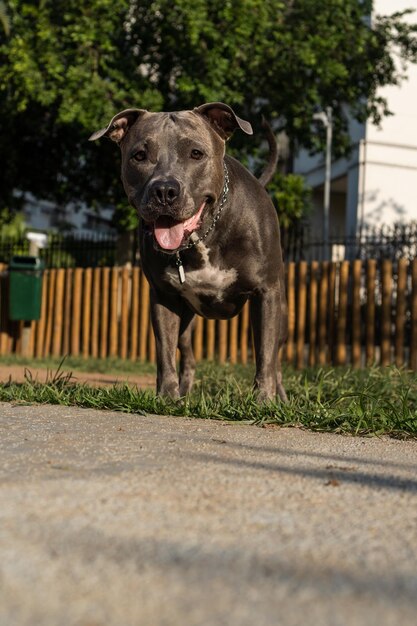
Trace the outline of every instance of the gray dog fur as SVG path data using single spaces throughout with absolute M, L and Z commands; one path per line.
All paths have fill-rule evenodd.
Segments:
M 117 114 L 105 128 L 92 134 L 91 141 L 106 135 L 119 144 L 122 157 L 122 181 L 130 203 L 138 212 L 140 219 L 140 250 L 143 270 L 151 286 L 151 314 L 156 341 L 157 363 L 157 393 L 175 398 L 189 393 L 193 384 L 195 365 L 191 340 L 192 323 L 195 313 L 211 318 L 224 319 L 236 316 L 248 298 L 256 358 L 256 372 L 254 384 L 261 400 L 286 397 L 281 378 L 279 350 L 285 340 L 287 329 L 287 310 L 279 227 L 276 211 L 265 189 L 255 177 L 235 159 L 225 155 L 225 143 L 236 128 L 252 135 L 251 125 L 238 117 L 228 105 L 221 103 L 209 103 L 188 111 L 152 113 L 142 109 L 128 109 Z M 179 377 L 176 368 L 176 347 L 180 350 Z

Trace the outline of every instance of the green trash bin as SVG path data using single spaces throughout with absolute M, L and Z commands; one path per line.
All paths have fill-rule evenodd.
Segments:
M 40 319 L 42 291 L 42 285 L 44 264 L 40 258 L 32 256 L 13 256 L 9 264 L 9 318 L 12 320 L 21 320 L 28 321 Z

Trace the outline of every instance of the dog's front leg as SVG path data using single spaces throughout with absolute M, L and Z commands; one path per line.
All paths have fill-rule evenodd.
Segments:
M 285 299 L 279 287 L 258 293 L 251 297 L 250 304 L 251 321 L 254 341 L 256 364 L 256 372 L 254 386 L 258 391 L 261 400 L 267 400 L 272 399 L 278 394 L 284 402 L 287 398 L 281 380 L 281 375 L 279 357 L 279 349 L 285 339 L 286 331 L 286 310 Z
M 182 313 L 179 338 L 178 346 L 180 351 L 180 363 L 179 386 L 180 396 L 183 397 L 191 391 L 193 385 L 195 372 L 195 360 L 193 352 L 192 339 L 192 334 L 194 314 L 188 307 L 184 307 Z
M 174 398 L 179 398 L 179 385 L 178 376 L 176 368 L 176 351 L 178 342 L 180 327 L 180 316 L 181 304 L 174 299 L 167 300 L 153 290 L 151 290 L 151 316 L 156 344 L 157 370 L 157 394 Z

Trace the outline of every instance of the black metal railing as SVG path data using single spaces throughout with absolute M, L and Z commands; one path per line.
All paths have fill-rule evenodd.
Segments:
M 327 242 L 314 233 L 308 225 L 300 224 L 281 231 L 283 253 L 285 261 L 316 260 L 330 259 L 334 261 L 348 259 L 390 259 L 395 261 L 401 258 L 411 259 L 417 257 L 417 223 L 413 222 L 406 224 L 399 224 L 364 230 L 355 237 L 331 236 Z M 47 246 L 40 250 L 40 256 L 48 268 L 113 266 L 130 260 L 134 264 L 138 264 L 138 242 L 136 233 L 128 241 L 120 239 L 116 233 L 81 233 L 74 232 L 65 234 L 48 234 Z M 8 263 L 13 256 L 29 254 L 29 242 L 26 237 L 5 237 L 0 235 L 0 263 Z
M 330 259 L 335 261 L 346 259 L 374 259 L 378 260 L 389 259 L 395 261 L 401 258 L 412 259 L 417 257 L 417 222 L 411 222 L 407 224 L 384 225 L 378 228 L 372 227 L 363 228 L 357 236 L 349 237 L 342 235 L 332 235 L 327 242 L 317 234 L 313 232 L 308 225 L 299 224 L 289 229 L 282 230 L 282 242 L 285 261 L 316 260 Z
M 90 234 L 73 233 L 69 234 L 49 234 L 46 247 L 41 249 L 39 253 L 47 268 L 113 266 L 116 262 L 117 235 L 109 233 L 101 234 Z M 0 237 L 0 262 L 8 264 L 14 255 L 29 254 L 29 240 L 24 237 Z

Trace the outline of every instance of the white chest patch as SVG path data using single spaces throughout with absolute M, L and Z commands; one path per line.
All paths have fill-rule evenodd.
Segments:
M 223 270 L 218 267 L 211 264 L 209 258 L 209 250 L 201 241 L 195 246 L 202 258 L 202 267 L 196 270 L 188 270 L 184 267 L 185 275 L 185 282 L 180 283 L 179 274 L 177 268 L 170 268 L 166 270 L 165 275 L 171 285 L 173 285 L 190 304 L 195 310 L 199 311 L 200 307 L 199 296 L 210 296 L 214 302 L 219 303 L 223 301 L 225 292 L 237 279 L 237 271 L 234 269 Z

